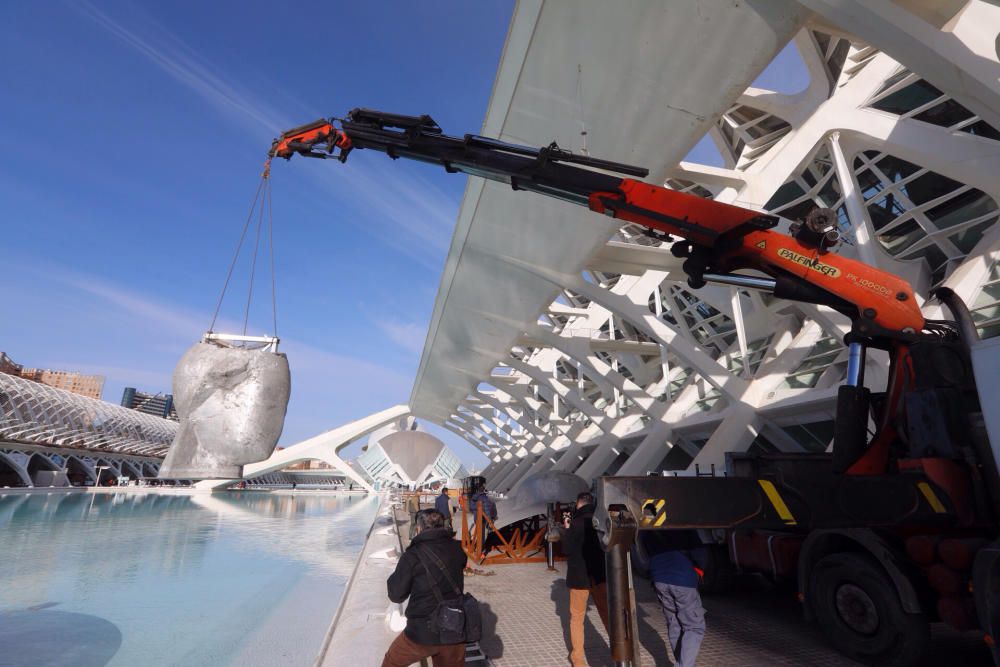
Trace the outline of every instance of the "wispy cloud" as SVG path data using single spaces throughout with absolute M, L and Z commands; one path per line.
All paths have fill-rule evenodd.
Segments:
M 402 322 L 384 318 L 378 318 L 373 321 L 391 340 L 406 350 L 419 353 L 423 348 L 427 331 L 427 325 L 406 322 Z
M 273 134 L 290 125 L 283 115 L 270 108 L 266 102 L 250 94 L 214 71 L 212 67 L 195 51 L 165 29 L 157 27 L 155 35 L 145 35 L 127 27 L 91 3 L 87 0 L 77 0 L 76 4 L 82 12 L 129 46 L 137 51 L 178 82 L 187 87 L 227 115 L 243 121 L 255 130 L 265 129 Z
M 48 365 L 107 377 L 105 396 L 115 401 L 122 386 L 137 386 L 146 390 L 169 391 L 174 366 L 185 349 L 197 341 L 207 325 L 206 318 L 187 308 L 83 272 L 69 270 L 45 262 L 13 259 L 7 267 L 32 288 L 26 298 L 45 301 L 49 309 L 64 309 L 72 305 L 88 316 L 84 324 L 74 312 L 75 324 L 86 329 L 79 336 L 69 333 L 59 358 L 32 356 L 22 342 L 23 362 L 34 363 L 36 358 Z M 292 393 L 282 444 L 294 443 L 345 422 L 407 400 L 412 383 L 410 377 L 375 361 L 342 354 L 293 338 L 282 337 L 282 350 L 287 354 L 292 374 Z M 233 322 L 224 322 L 220 328 L 232 330 Z
M 347 201 L 360 202 L 379 226 L 373 230 L 368 219 L 354 223 L 376 235 L 379 240 L 412 257 L 419 264 L 434 271 L 440 269 L 440 261 L 448 246 L 457 211 L 456 202 L 426 179 L 403 174 L 390 165 L 375 168 L 355 160 L 333 179 L 324 169 L 309 169 L 309 177 L 324 189 Z M 297 104 L 292 113 L 277 110 L 263 98 L 223 74 L 204 57 L 166 29 L 152 22 L 143 30 L 125 25 L 86 0 L 76 0 L 80 11 L 151 62 L 168 76 L 198 95 L 230 120 L 241 123 L 259 141 L 262 134 L 273 136 L 312 117 L 305 104 Z M 278 97 L 291 98 L 285 91 L 281 91 Z

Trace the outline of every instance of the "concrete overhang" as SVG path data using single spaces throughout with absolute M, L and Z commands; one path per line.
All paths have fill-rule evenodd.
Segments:
M 481 134 L 520 144 L 543 145 L 555 141 L 565 149 L 650 168 L 650 182 L 660 183 L 796 32 L 808 15 L 796 2 L 697 0 L 681 2 L 608 2 L 601 0 L 521 0 L 515 9 Z M 558 294 L 560 286 L 531 269 L 538 266 L 573 280 L 614 234 L 618 225 L 608 218 L 556 200 L 469 178 L 441 281 L 410 403 L 413 413 L 440 423 L 447 419 L 457 405 L 508 355 L 511 346 Z M 444 128 L 458 134 L 465 128 Z

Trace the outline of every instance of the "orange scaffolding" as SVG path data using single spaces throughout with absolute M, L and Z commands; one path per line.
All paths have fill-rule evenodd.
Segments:
M 523 520 L 507 527 L 503 530 L 499 530 L 489 516 L 485 515 L 478 505 L 474 510 L 468 507 L 468 500 L 464 494 L 460 497 L 461 517 L 461 538 L 462 546 L 471 562 L 480 565 L 488 565 L 506 563 L 531 563 L 546 562 L 545 550 L 548 527 L 546 523 L 535 518 Z M 470 526 L 470 511 L 474 516 Z M 563 556 L 556 556 L 560 560 L 564 560 Z M 487 535 L 486 527 L 491 531 Z

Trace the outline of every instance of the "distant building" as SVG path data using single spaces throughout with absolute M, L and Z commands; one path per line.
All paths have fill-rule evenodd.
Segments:
M 153 394 L 139 391 L 132 387 L 125 387 L 121 402 L 122 406 L 148 414 L 169 419 L 173 421 L 179 421 L 174 404 L 172 394 L 157 393 Z
M 68 391 L 95 399 L 101 399 L 105 377 L 96 375 L 85 375 L 70 371 L 30 368 L 26 368 L 15 362 L 5 352 L 0 352 L 0 372 Z
M 439 439 L 422 430 L 413 417 L 406 417 L 396 423 L 372 433 L 363 452 L 356 460 L 367 476 L 374 481 L 397 486 L 425 486 L 455 478 L 465 477 L 467 473 L 456 455 Z
M 335 468 L 327 462 L 314 459 L 302 461 L 290 465 L 282 470 L 286 472 L 325 470 L 334 470 Z

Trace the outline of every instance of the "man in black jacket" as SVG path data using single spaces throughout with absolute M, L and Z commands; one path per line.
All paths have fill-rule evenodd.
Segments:
M 567 564 L 566 584 L 569 591 L 571 653 L 570 658 L 573 667 L 587 667 L 584 652 L 584 623 L 589 597 L 593 597 L 595 605 L 606 630 L 608 629 L 608 619 L 605 556 L 592 522 L 596 502 L 592 494 L 583 492 L 578 495 L 575 512 L 572 519 L 565 518 L 561 538 L 563 550 L 568 559 Z
M 453 539 L 453 533 L 444 526 L 444 516 L 435 510 L 422 510 L 416 513 L 416 534 L 387 581 L 388 596 L 392 602 L 400 603 L 409 598 L 405 614 L 408 621 L 404 630 L 393 642 L 385 655 L 382 667 L 405 667 L 431 656 L 433 667 L 460 667 L 464 664 L 465 644 L 441 644 L 440 638 L 431 625 L 432 616 L 438 604 L 435 586 L 445 600 L 460 597 L 464 589 L 463 571 L 467 560 L 460 543 Z M 434 555 L 441 561 L 444 571 L 436 565 Z

